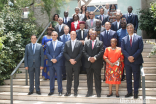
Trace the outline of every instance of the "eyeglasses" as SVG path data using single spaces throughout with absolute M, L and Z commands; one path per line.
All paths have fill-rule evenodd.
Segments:
M 91 14 L 89 15 L 93 15 L 95 14 Z
M 89 34 L 92 35 L 97 35 L 95 34 Z
M 59 20 L 57 21 L 61 21 L 63 20 Z
M 58 36 L 56 35 L 50 35 L 53 36 Z

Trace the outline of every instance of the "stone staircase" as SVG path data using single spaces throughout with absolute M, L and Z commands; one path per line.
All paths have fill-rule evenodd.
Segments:
M 101 97 L 99 98 L 96 97 L 95 87 L 93 92 L 94 96 L 86 98 L 85 96 L 87 92 L 87 80 L 86 74 L 80 74 L 79 84 L 78 91 L 78 96 L 76 97 L 73 96 L 73 86 L 72 89 L 72 95 L 68 97 L 60 96 L 58 96 L 57 87 L 58 89 L 57 81 L 55 81 L 55 90 L 54 95 L 50 96 L 48 96 L 49 91 L 49 80 L 43 80 L 41 75 L 40 78 L 40 83 L 41 95 L 37 95 L 34 89 L 34 94 L 28 96 L 27 94 L 29 91 L 29 86 L 25 86 L 25 74 L 24 63 L 20 66 L 19 70 L 23 73 L 16 74 L 14 77 L 13 82 L 13 94 L 14 104 L 96 104 L 113 103 L 117 104 L 121 103 L 125 104 L 130 102 L 135 103 L 136 101 L 140 102 L 137 104 L 143 104 L 141 103 L 142 99 L 142 88 L 139 88 L 139 98 L 136 100 L 133 99 L 133 97 L 127 98 L 124 97 L 125 94 L 127 94 L 126 81 L 127 80 L 123 81 L 122 82 L 119 88 L 119 92 L 120 98 L 116 98 L 115 95 L 115 86 L 113 86 L 113 94 L 114 94 L 111 98 L 106 97 L 109 92 L 108 86 L 109 85 L 104 83 L 102 79 L 101 82 L 102 88 Z M 156 102 L 156 55 L 151 57 L 152 58 L 147 58 L 147 56 L 151 49 L 153 45 L 152 45 L 145 43 L 145 39 L 144 41 L 144 49 L 142 54 L 144 59 L 144 63 L 143 66 L 145 73 L 146 77 L 145 75 L 146 97 L 147 101 L 151 104 L 155 104 Z M 0 104 L 10 104 L 10 80 L 8 79 L 9 80 L 5 80 L 5 85 L 1 86 L 0 87 Z M 63 79 L 62 85 L 63 83 L 63 94 L 67 93 L 66 92 L 66 85 L 67 81 Z M 100 71 L 102 72 L 101 77 L 103 80 L 104 76 L 104 68 Z M 156 41 L 151 39 L 151 41 Z M 74 85 L 74 84 L 75 83 L 71 84 Z M 28 82 L 29 84 L 29 79 Z

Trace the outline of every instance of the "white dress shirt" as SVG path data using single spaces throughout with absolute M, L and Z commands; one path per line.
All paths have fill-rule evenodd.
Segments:
M 109 35 L 110 31 L 110 28 L 109 31 L 108 29 L 107 31 L 106 29 L 106 34 L 107 32 L 108 31 L 108 33 Z
M 133 42 L 133 38 L 135 34 L 136 33 L 133 33 L 132 38 L 132 44 Z M 129 34 L 129 42 L 131 38 L 131 37 Z
M 133 13 L 128 13 L 128 16 L 131 16 L 132 14 Z
M 34 49 L 35 51 L 36 48 L 36 44 L 35 42 Z M 32 44 L 32 51 L 33 49 L 33 42 Z M 35 53 L 35 52 L 34 51 L 34 53 Z
M 74 49 L 74 45 L 75 47 L 76 38 L 75 40 L 71 40 L 72 52 Z
M 93 49 L 94 47 L 96 42 L 96 38 L 94 41 L 94 44 Z M 96 57 L 94 56 L 95 61 L 96 59 Z M 88 60 L 88 62 L 90 58 L 89 56 Z M 91 39 L 91 43 L 92 45 L 92 41 Z
M 83 40 L 83 34 L 84 28 L 82 31 L 80 28 L 81 32 L 81 37 Z
M 58 40 L 55 40 L 55 46 L 53 46 L 54 50 L 55 51 L 57 43 Z M 54 45 L 54 41 L 52 40 L 53 45 Z
M 117 20 L 117 27 L 119 30 L 120 21 L 118 22 Z
M 75 29 L 77 29 L 78 21 L 74 21 L 74 25 Z

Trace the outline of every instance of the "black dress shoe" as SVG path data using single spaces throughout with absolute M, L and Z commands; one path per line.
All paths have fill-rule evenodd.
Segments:
M 92 94 L 88 94 L 84 97 L 88 97 L 92 96 Z
M 68 92 L 63 96 L 70 96 L 71 94 L 72 93 L 68 93 Z
M 105 81 L 105 80 L 106 79 L 102 80 Z
M 66 80 L 66 78 L 62 78 L 62 80 Z
M 57 80 L 57 78 L 54 79 Z
M 62 92 L 58 92 L 60 93 L 57 95 L 62 96 Z
M 132 96 L 132 93 L 128 93 L 128 94 L 124 96 L 126 97 L 128 97 Z
M 109 97 L 113 96 L 113 93 L 112 93 L 109 95 L 106 96 Z
M 54 94 L 55 93 L 51 92 L 47 95 L 50 96 Z
M 117 95 L 115 96 L 118 98 L 121 96 Z
M 35 92 L 39 95 L 41 95 L 41 92 L 39 91 Z
M 77 92 L 74 92 L 74 96 L 77 96 L 78 95 Z
M 134 99 L 137 99 L 138 98 L 138 94 L 134 94 Z
M 97 94 L 97 97 L 101 97 L 101 94 Z
M 33 92 L 29 92 L 28 95 L 34 94 L 33 93 Z
M 124 79 L 121 79 L 121 81 L 124 81 Z

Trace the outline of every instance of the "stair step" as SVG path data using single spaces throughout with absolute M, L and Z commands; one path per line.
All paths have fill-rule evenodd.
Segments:
M 28 93 L 29 91 L 29 86 L 24 86 L 15 85 L 13 86 L 13 90 L 14 92 L 23 93 Z M 151 96 L 156 96 L 156 88 L 146 88 L 146 95 Z M 47 93 L 47 95 L 50 91 L 50 86 L 40 86 L 41 93 Z M 0 92 L 10 92 L 10 86 L 8 85 L 3 85 L 5 86 L 0 86 Z M 78 94 L 87 94 L 87 87 L 78 87 Z M 108 86 L 106 87 L 102 87 L 101 90 L 101 94 L 103 95 L 107 95 L 109 92 L 109 88 Z M 119 95 L 124 96 L 127 92 L 127 88 L 123 88 L 119 87 Z M 54 94 L 58 94 L 58 86 L 55 86 L 55 89 Z M 112 92 L 115 94 L 116 93 L 115 84 L 112 88 Z M 142 88 L 139 88 L 139 92 L 138 96 L 139 94 L 141 97 L 142 93 Z M 63 87 L 63 92 L 61 93 L 65 94 L 66 92 L 66 87 Z M 95 87 L 93 87 L 93 94 L 96 94 Z M 74 89 L 72 86 L 71 93 L 74 93 Z M 34 88 L 34 93 L 36 92 Z
M 145 80 L 145 84 L 146 82 L 145 87 L 150 88 L 156 87 L 156 81 L 149 80 Z M 13 85 L 25 85 L 25 79 L 13 79 Z M 43 86 L 49 86 L 49 80 L 46 80 L 40 79 L 40 85 Z M 79 87 L 86 87 L 87 85 L 87 80 L 79 80 Z M 120 87 L 126 87 L 127 83 L 126 85 L 126 80 L 124 81 L 122 81 L 120 85 Z M 102 81 L 104 80 L 101 80 L 101 85 L 102 87 L 106 87 L 109 85 L 107 84 L 104 82 Z M 65 87 L 66 87 L 67 81 L 65 80 L 62 81 L 62 86 Z M 6 80 L 4 81 L 6 85 L 10 85 L 10 80 Z M 55 80 L 55 86 L 57 86 L 57 80 Z M 72 81 L 72 85 L 74 85 L 74 81 Z M 95 86 L 95 83 L 93 83 L 93 86 Z M 28 80 L 28 85 L 29 83 L 29 78 Z M 135 83 L 132 83 L 132 87 L 133 85 Z M 133 79 L 132 82 L 134 82 Z
M 146 80 L 155 80 L 156 78 L 156 74 L 146 74 L 145 79 Z M 18 79 L 25 79 L 26 78 L 25 73 L 21 73 L 19 74 L 15 74 L 17 75 L 13 78 Z M 79 74 L 79 80 L 87 80 L 87 75 L 85 74 Z M 104 79 L 104 74 L 101 74 L 101 79 Z M 40 79 L 42 79 L 42 72 L 40 75 Z M 125 78 L 126 80 L 126 75 Z M 29 76 L 28 77 L 29 79 Z
M 90 97 L 84 97 L 86 96 L 82 94 L 78 94 L 78 95 L 76 98 L 72 93 L 71 96 L 66 97 L 64 96 L 58 96 L 57 94 L 51 95 L 53 96 L 48 96 L 47 93 L 42 93 L 42 95 L 38 95 L 34 93 L 35 94 L 29 95 L 26 94 L 28 93 L 14 93 L 14 95 L 13 99 L 16 100 L 21 100 L 36 101 L 42 101 L 46 102 L 46 101 L 50 102 L 50 101 L 54 102 L 58 101 L 60 102 L 75 103 L 93 103 L 97 104 L 97 99 L 99 104 L 102 103 L 102 104 L 105 103 L 114 103 L 118 104 L 121 103 L 121 99 L 122 100 L 124 101 L 129 99 L 130 100 L 134 100 L 133 97 L 125 98 L 124 96 L 120 96 L 120 98 L 116 98 L 114 94 L 113 96 L 108 98 L 108 97 L 105 96 L 107 95 L 101 95 L 101 97 L 99 98 L 96 97 L 96 95 L 94 95 Z M 10 92 L 3 92 L 1 93 L 0 94 L 0 99 L 5 100 L 3 99 L 8 100 L 10 99 Z M 148 102 L 148 103 L 150 102 L 151 103 L 156 101 L 156 97 L 147 96 L 146 98 L 149 99 Z M 142 101 L 142 96 L 138 96 L 138 99 L 135 100 L 138 100 Z

